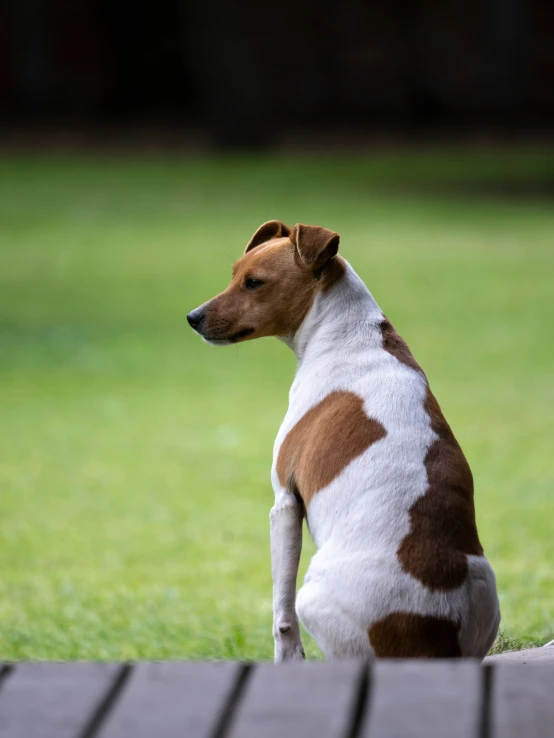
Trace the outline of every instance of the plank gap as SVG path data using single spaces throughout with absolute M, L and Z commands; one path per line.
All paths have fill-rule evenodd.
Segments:
M 255 664 L 249 663 L 244 663 L 240 665 L 235 684 L 228 697 L 225 703 L 218 719 L 213 733 L 211 738 L 224 738 L 229 729 L 234 716 L 245 691 L 247 683 L 253 673 Z
M 478 738 L 488 738 L 491 734 L 491 715 L 492 699 L 493 677 L 493 665 L 485 665 L 481 667 L 481 700 L 479 716 Z
M 116 674 L 106 693 L 99 702 L 83 729 L 78 735 L 78 738 L 94 738 L 113 709 L 131 675 L 133 668 L 131 664 L 123 664 Z
M 3 684 L 14 670 L 16 666 L 9 664 L 5 664 L 0 667 L 0 690 Z
M 355 697 L 353 702 L 352 719 L 345 734 L 345 738 L 359 738 L 368 709 L 370 698 L 370 667 L 369 663 L 363 663 L 360 670 L 356 687 Z

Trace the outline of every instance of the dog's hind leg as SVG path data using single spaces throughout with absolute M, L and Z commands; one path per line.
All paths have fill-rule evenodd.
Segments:
M 373 651 L 370 644 L 368 632 L 348 613 L 340 606 L 326 586 L 308 580 L 298 592 L 296 602 L 296 611 L 300 620 L 308 632 L 314 639 L 323 653 L 326 659 L 340 659 L 359 658 L 368 659 L 373 657 Z

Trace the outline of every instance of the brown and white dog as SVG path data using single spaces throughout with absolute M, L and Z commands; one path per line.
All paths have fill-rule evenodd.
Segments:
M 232 282 L 226 290 L 187 315 L 190 325 L 207 341 L 217 345 L 276 335 L 294 350 L 299 364 L 291 390 L 288 411 L 276 438 L 272 474 L 275 502 L 270 514 L 271 552 L 273 581 L 275 661 L 304 658 L 297 616 L 328 658 L 367 657 L 485 657 L 496 635 L 500 618 L 494 573 L 483 553 L 475 523 L 472 472 L 431 390 L 424 372 L 349 264 L 338 255 L 339 235 L 322 227 L 298 224 L 292 229 L 280 221 L 269 221 L 258 229 L 234 266 Z M 311 562 L 302 588 L 295 594 L 304 515 L 318 550 Z

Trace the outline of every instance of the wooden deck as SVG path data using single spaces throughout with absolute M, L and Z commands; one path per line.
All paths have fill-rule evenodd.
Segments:
M 268 664 L 174 662 L 133 664 L 51 663 L 8 665 L 0 668 L 0 737 L 5 738 L 399 738 L 549 738 L 554 737 L 554 663 L 516 664 L 492 662 L 482 666 L 474 662 L 381 662 L 370 667 L 356 662 L 287 664 L 278 667 Z

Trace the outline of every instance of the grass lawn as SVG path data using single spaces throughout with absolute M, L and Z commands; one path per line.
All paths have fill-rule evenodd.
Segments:
M 533 151 L 508 154 L 452 153 L 319 158 L 221 159 L 113 157 L 0 157 L 0 659 L 272 658 L 268 514 L 273 500 L 269 477 L 273 439 L 284 412 L 296 362 L 280 342 L 268 339 L 222 350 L 205 345 L 187 328 L 185 314 L 227 285 L 232 264 L 257 226 L 269 218 L 320 223 L 342 233 L 342 254 L 351 261 L 426 370 L 434 390 L 474 469 L 479 534 L 497 575 L 503 616 L 501 645 L 541 643 L 554 637 L 554 456 L 554 208 L 547 198 L 490 196 L 483 193 L 494 181 L 523 188 L 554 175 L 554 156 Z M 314 549 L 306 536 L 302 571 Z M 319 649 L 306 638 L 307 655 L 316 657 Z

